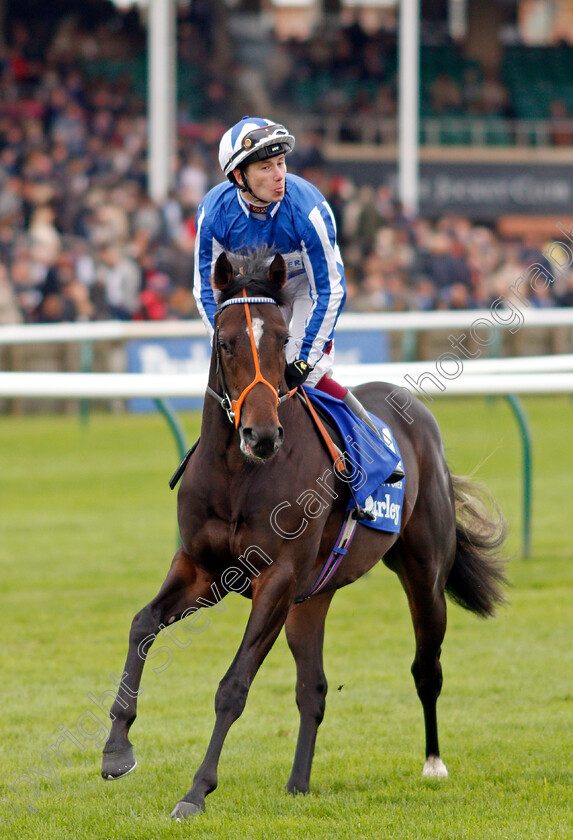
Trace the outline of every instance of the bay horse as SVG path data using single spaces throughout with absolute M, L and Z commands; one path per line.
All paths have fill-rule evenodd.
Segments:
M 215 604 L 231 590 L 252 599 L 250 614 L 238 653 L 220 683 L 215 698 L 216 721 L 207 751 L 189 790 L 176 805 L 171 815 L 178 820 L 205 810 L 205 797 L 217 788 L 217 769 L 226 734 L 243 711 L 252 681 L 283 627 L 296 664 L 296 700 L 301 719 L 292 771 L 286 787 L 291 794 L 308 792 L 317 731 L 324 714 L 327 683 L 323 668 L 324 620 L 335 592 L 368 572 L 380 559 L 397 574 L 406 593 L 415 632 L 415 655 L 412 672 L 424 715 L 426 742 L 424 776 L 448 776 L 439 751 L 436 706 L 442 683 L 440 652 L 446 626 L 446 592 L 465 609 L 488 617 L 504 599 L 505 578 L 500 550 L 504 537 L 504 520 L 498 509 L 488 513 L 473 483 L 450 474 L 438 425 L 429 410 L 416 399 L 409 408 L 408 422 L 385 400 L 393 386 L 372 382 L 355 390 L 361 401 L 393 430 L 405 470 L 405 492 L 400 533 L 387 533 L 360 525 L 342 562 L 323 590 L 307 598 L 334 545 L 344 520 L 349 496 L 348 484 L 339 476 L 301 400 L 286 391 L 284 372 L 288 328 L 280 308 L 285 302 L 286 266 L 282 256 L 256 251 L 239 264 L 233 255 L 220 254 L 214 267 L 213 284 L 220 294 L 199 444 L 187 463 L 178 494 L 178 519 L 181 543 L 159 593 L 133 618 L 123 679 L 110 711 L 112 726 L 103 751 L 102 776 L 109 780 L 126 775 L 137 764 L 128 734 L 136 716 L 137 696 L 146 655 L 160 629 L 180 620 L 184 627 L 201 607 Z

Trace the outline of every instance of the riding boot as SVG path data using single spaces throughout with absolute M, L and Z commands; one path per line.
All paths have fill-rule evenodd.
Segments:
M 379 431 L 371 419 L 368 413 L 362 404 L 349 389 L 343 397 L 343 401 L 357 417 L 365 423 L 378 438 L 382 439 Z M 396 483 L 404 478 L 404 472 L 399 464 L 391 475 L 387 478 L 385 483 Z

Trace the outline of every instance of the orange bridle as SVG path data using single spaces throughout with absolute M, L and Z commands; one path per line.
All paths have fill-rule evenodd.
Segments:
M 251 383 L 245 388 L 236 400 L 231 400 L 226 392 L 222 399 L 208 387 L 207 391 L 217 398 L 222 406 L 227 412 L 230 420 L 234 423 L 236 429 L 240 426 L 240 414 L 245 398 L 255 386 L 260 383 L 269 388 L 274 395 L 277 406 L 289 398 L 296 392 L 296 387 L 280 398 L 277 389 L 267 380 L 263 376 L 261 372 L 257 348 L 255 340 L 249 304 L 254 303 L 272 303 L 277 305 L 275 299 L 268 297 L 248 297 L 244 288 L 242 298 L 231 298 L 221 305 L 219 312 L 228 305 L 240 303 L 244 305 L 255 370 L 255 376 Z

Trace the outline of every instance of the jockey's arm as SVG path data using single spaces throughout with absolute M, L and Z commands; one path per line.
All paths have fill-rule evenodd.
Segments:
M 303 237 L 302 255 L 310 287 L 311 306 L 306 321 L 305 333 L 298 357 L 313 366 L 320 360 L 328 343 L 333 339 L 335 327 L 346 298 L 344 270 L 339 248 L 336 239 L 336 227 L 330 207 L 325 203 L 312 209 Z
M 194 279 L 193 292 L 199 312 L 204 323 L 210 339 L 213 338 L 216 303 L 211 282 L 212 267 L 217 257 L 225 248 L 215 239 L 205 215 L 205 210 L 200 208 L 197 220 L 197 227 L 194 256 Z

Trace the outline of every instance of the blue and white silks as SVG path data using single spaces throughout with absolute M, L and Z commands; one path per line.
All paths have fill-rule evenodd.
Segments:
M 287 361 L 300 358 L 314 367 L 320 362 L 327 346 L 333 339 L 336 323 L 346 297 L 343 264 L 336 238 L 336 224 L 330 206 L 318 189 L 298 176 L 286 174 L 287 192 L 282 200 L 270 205 L 264 214 L 252 212 L 237 187 L 228 182 L 218 185 L 209 191 L 198 210 L 195 250 L 194 293 L 199 311 L 211 339 L 217 300 L 211 285 L 211 277 L 216 260 L 222 251 L 237 253 L 263 246 L 271 247 L 281 253 L 287 265 L 288 274 L 286 287 L 293 295 L 292 312 L 289 316 L 291 339 L 287 348 Z

